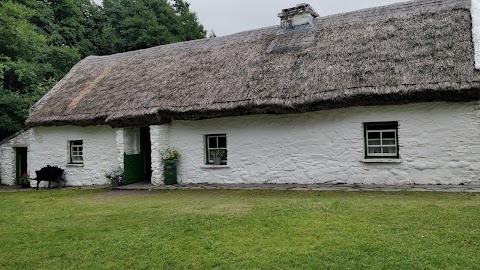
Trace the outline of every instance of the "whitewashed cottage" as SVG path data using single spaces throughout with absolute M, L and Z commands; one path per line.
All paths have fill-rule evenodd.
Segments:
M 161 151 L 172 145 L 184 154 L 177 164 L 180 183 L 299 183 L 400 184 L 480 184 L 480 0 L 420 0 L 325 17 L 320 17 L 306 4 L 281 11 L 279 25 L 216 38 L 185 42 L 107 56 L 91 56 L 81 61 L 46 95 L 35 105 L 27 121 L 28 142 L 15 146 L 9 139 L 1 145 L 11 159 L 16 147 L 26 149 L 30 175 L 45 165 L 55 165 L 66 169 L 66 185 L 94 185 L 107 183 L 104 172 L 118 166 L 125 167 L 129 182 L 149 181 L 157 185 L 162 184 Z M 2 183 L 12 183 L 14 162 L 2 157 Z M 227 150 L 220 165 L 214 165 L 210 154 L 217 149 Z

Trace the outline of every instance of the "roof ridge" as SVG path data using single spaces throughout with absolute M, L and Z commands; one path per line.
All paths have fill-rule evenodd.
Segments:
M 408 0 L 410 1 L 401 2 L 388 5 L 373 7 L 366 8 L 358 10 L 318 17 L 314 20 L 319 22 L 325 20 L 335 19 L 358 18 L 368 18 L 380 15 L 387 16 L 392 14 L 385 14 L 385 10 L 398 12 L 410 10 L 417 12 L 421 12 L 415 7 L 428 6 L 435 4 L 446 4 L 453 5 L 462 3 L 463 5 L 471 0 Z M 440 7 L 440 5 L 437 6 Z M 375 13 L 372 12 L 375 11 Z
M 162 51 L 166 53 L 171 49 L 191 48 L 191 45 L 197 45 L 203 43 L 213 46 L 219 43 L 247 36 L 251 37 L 260 36 L 268 32 L 273 35 L 278 30 L 279 26 L 275 25 L 268 26 L 239 32 L 215 38 L 206 38 L 179 42 L 155 46 L 148 48 L 124 52 L 108 55 L 86 57 L 82 61 L 86 60 L 90 62 L 95 63 L 111 60 L 120 60 L 138 55 L 139 56 L 155 52 Z M 389 10 L 399 12 L 409 10 L 415 10 L 415 7 L 422 6 L 426 6 L 434 4 L 454 4 L 470 2 L 470 0 L 411 0 L 408 1 L 381 6 L 373 7 L 347 12 L 318 17 L 313 21 L 317 25 L 321 23 L 330 22 L 332 23 L 349 19 L 361 19 L 370 18 L 378 16 L 388 16 L 392 14 L 387 14 L 381 11 Z

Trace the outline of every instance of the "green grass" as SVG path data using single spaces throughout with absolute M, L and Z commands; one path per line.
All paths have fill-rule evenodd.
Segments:
M 394 192 L 325 192 L 192 190 L 188 191 L 129 192 L 96 190 L 55 191 L 0 193 L 0 269 L 480 269 L 480 194 Z

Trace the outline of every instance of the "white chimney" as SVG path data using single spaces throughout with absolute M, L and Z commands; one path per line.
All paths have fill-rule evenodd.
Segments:
M 319 16 L 313 9 L 309 4 L 303 3 L 301 4 L 297 4 L 296 7 L 284 9 L 278 15 L 281 19 L 281 29 L 288 28 L 294 28 L 298 26 L 313 26 L 313 19 Z

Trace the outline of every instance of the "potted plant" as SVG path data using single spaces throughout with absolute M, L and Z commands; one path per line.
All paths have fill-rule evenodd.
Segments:
M 21 187 L 24 188 L 29 188 L 30 186 L 30 181 L 29 174 L 25 173 L 24 173 L 19 179 L 18 181 Z
M 173 147 L 168 147 L 162 154 L 162 158 L 165 160 L 175 161 L 180 159 L 181 155 L 180 151 L 176 149 Z
M 214 161 L 214 165 L 221 165 L 222 157 L 223 159 L 226 155 L 226 150 L 224 149 L 214 149 L 210 151 L 210 156 L 213 160 Z
M 164 183 L 167 185 L 178 184 L 177 179 L 176 164 L 175 162 L 180 159 L 181 155 L 180 151 L 172 147 L 168 147 L 162 154 L 162 157 L 165 162 L 164 169 Z
M 123 184 L 124 172 L 123 168 L 119 166 L 105 173 L 105 177 L 109 179 L 112 187 L 117 187 Z

